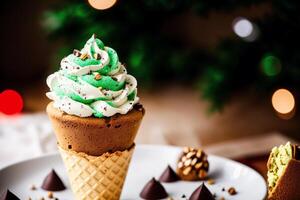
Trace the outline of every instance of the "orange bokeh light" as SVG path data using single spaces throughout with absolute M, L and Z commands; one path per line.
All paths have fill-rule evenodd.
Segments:
M 88 0 L 89 4 L 94 8 L 99 10 L 103 10 L 107 9 L 111 7 L 115 4 L 117 0 Z
M 272 103 L 273 107 L 278 113 L 283 114 L 288 114 L 292 112 L 294 110 L 295 106 L 295 99 L 292 93 L 286 89 L 279 89 L 275 91 L 272 97 Z

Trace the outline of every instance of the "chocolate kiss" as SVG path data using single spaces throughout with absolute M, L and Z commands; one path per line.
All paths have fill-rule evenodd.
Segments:
M 159 181 L 164 182 L 175 182 L 181 179 L 179 177 L 170 166 L 169 164 L 167 167 L 161 175 L 159 179 Z
M 21 200 L 19 198 L 10 191 L 8 189 L 1 195 L 0 200 Z
M 64 184 L 60 178 L 57 174 L 53 168 L 49 174 L 48 174 L 44 180 L 42 185 L 42 189 L 49 191 L 60 191 L 66 189 L 66 188 Z
M 155 178 L 152 178 L 144 187 L 140 194 L 140 197 L 144 199 L 151 200 L 161 199 L 169 197 L 166 191 L 162 185 L 159 181 L 155 180 Z
M 211 193 L 208 189 L 204 184 L 203 182 L 201 185 L 201 186 L 198 187 L 192 194 L 189 199 L 190 200 L 215 200 L 215 199 Z

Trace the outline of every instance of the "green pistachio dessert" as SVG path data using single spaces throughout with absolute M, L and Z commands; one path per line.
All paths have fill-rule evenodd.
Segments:
M 300 148 L 296 145 L 292 145 L 289 141 L 286 145 L 281 145 L 278 147 L 274 147 L 271 152 L 267 165 L 268 169 L 267 178 L 268 176 L 268 199 L 277 200 L 293 200 L 300 199 L 300 160 L 299 162 L 300 156 Z

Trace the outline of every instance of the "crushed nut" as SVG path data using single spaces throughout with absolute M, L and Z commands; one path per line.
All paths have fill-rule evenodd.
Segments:
M 196 162 L 197 164 L 198 159 L 196 158 L 194 158 L 191 163 L 192 166 L 195 166 Z
M 202 154 L 202 150 L 199 149 L 196 154 L 197 159 L 198 158 L 201 158 Z
M 52 199 L 54 196 L 53 197 L 53 192 L 48 192 L 48 196 L 47 194 L 48 198 Z
M 87 53 L 82 54 L 80 55 L 80 59 L 83 60 L 87 59 L 89 56 Z
M 183 163 L 182 162 L 178 162 L 178 168 L 182 168 L 183 167 Z
M 196 169 L 198 169 L 202 167 L 203 163 L 197 163 L 195 166 Z
M 206 177 L 207 173 L 205 170 L 200 170 L 198 174 L 198 175 L 200 179 L 204 179 Z
M 196 154 L 195 152 L 190 152 L 188 153 L 187 153 L 186 157 L 189 158 L 190 158 Z
M 184 155 L 181 160 L 183 162 L 185 162 L 187 159 Z
M 183 172 L 184 175 L 188 175 L 192 168 L 190 167 L 188 167 L 184 169 Z
M 184 166 L 186 166 L 186 167 L 190 165 L 192 161 L 193 160 L 189 159 L 184 162 Z
M 101 76 L 98 72 L 96 75 L 95 73 L 94 79 L 96 80 L 100 80 L 101 78 Z
M 234 195 L 238 193 L 237 192 L 235 188 L 234 187 L 230 187 L 228 190 L 228 192 L 230 195 Z
M 215 180 L 213 179 L 208 179 L 207 182 L 210 186 L 211 185 L 215 184 Z

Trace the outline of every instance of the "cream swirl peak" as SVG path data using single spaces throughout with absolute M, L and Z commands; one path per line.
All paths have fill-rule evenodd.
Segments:
M 137 96 L 137 82 L 135 78 L 128 74 L 124 66 L 120 63 L 116 51 L 109 47 L 104 46 L 102 41 L 93 35 L 86 43 L 82 51 L 74 50 L 72 54 L 62 59 L 60 70 L 48 76 L 47 81 L 50 91 L 46 93 L 47 97 L 54 101 L 54 106 L 60 110 L 69 114 L 84 117 L 94 116 L 99 118 L 104 117 L 109 117 L 118 113 L 125 114 L 130 111 L 139 100 Z

